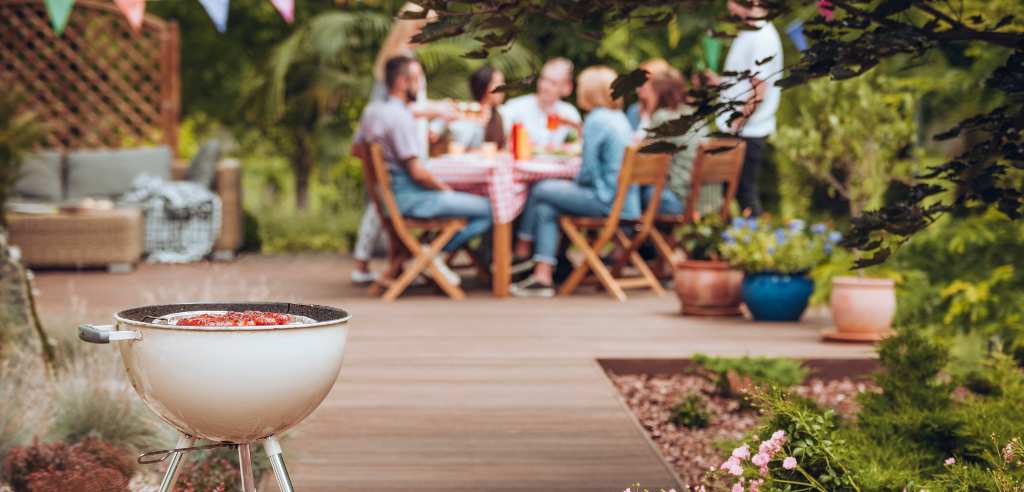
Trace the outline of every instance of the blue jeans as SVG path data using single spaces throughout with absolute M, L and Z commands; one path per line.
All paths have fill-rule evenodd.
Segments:
M 454 252 L 464 245 L 472 238 L 486 232 L 491 228 L 493 220 L 490 201 L 484 197 L 464 192 L 427 190 L 422 188 L 403 187 L 395 190 L 396 201 L 401 212 L 406 216 L 415 218 L 426 219 L 449 217 L 465 217 L 469 219 L 468 224 L 451 239 L 442 249 L 446 252 Z
M 391 190 L 394 194 L 394 200 L 398 205 L 398 210 L 402 215 L 417 218 L 464 217 L 469 218 L 469 223 L 444 246 L 444 251 L 450 253 L 457 250 L 475 237 L 487 232 L 494 220 L 490 210 L 490 200 L 480 196 L 461 192 L 441 192 L 425 189 L 405 173 L 391 172 Z
M 520 239 L 534 242 L 534 260 L 553 265 L 557 262 L 556 257 L 560 239 L 559 217 L 564 214 L 584 216 L 607 216 L 611 208 L 599 200 L 592 188 L 583 187 L 573 181 L 553 179 L 538 182 L 532 188 L 523 215 L 518 233 Z
M 676 194 L 666 187 L 663 190 L 659 206 L 658 213 L 664 215 L 679 215 L 683 214 L 685 206 Z M 654 186 L 645 186 L 642 190 L 642 206 L 645 210 L 650 201 L 654 191 Z

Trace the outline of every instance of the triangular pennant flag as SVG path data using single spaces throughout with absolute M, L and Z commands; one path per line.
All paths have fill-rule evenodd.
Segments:
M 272 3 L 284 20 L 288 23 L 292 23 L 294 19 L 294 0 L 271 0 Z
M 114 0 L 119 9 L 122 11 L 128 20 L 130 25 L 135 32 L 139 31 L 143 22 L 145 11 L 145 0 Z
M 798 19 L 789 24 L 786 28 L 786 33 L 800 52 L 808 50 L 808 42 L 803 30 L 803 21 Z
M 75 0 L 45 0 L 45 6 L 51 21 L 52 26 L 57 35 L 62 35 L 68 20 Z
M 222 33 L 226 31 L 226 27 L 228 18 L 228 12 L 229 0 L 199 0 L 213 22 L 217 30 Z

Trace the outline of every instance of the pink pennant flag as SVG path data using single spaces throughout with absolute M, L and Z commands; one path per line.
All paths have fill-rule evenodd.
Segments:
M 122 11 L 128 20 L 130 25 L 135 32 L 139 32 L 143 22 L 145 11 L 145 0 L 114 0 L 119 9 Z
M 283 19 L 288 23 L 292 23 L 294 19 L 294 0 L 271 0 L 272 3 L 279 12 Z

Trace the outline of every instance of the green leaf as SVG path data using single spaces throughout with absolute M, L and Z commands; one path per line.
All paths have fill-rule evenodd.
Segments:
M 612 83 L 612 95 L 613 99 L 618 99 L 623 98 L 628 94 L 632 94 L 642 85 L 647 81 L 649 74 L 644 70 L 638 68 L 626 74 L 619 75 Z

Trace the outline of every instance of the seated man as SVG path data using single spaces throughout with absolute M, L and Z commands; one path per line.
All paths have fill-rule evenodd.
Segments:
M 489 200 L 485 197 L 454 191 L 446 184 L 435 178 L 424 166 L 420 159 L 422 142 L 418 139 L 414 116 L 408 105 L 416 99 L 416 90 L 420 85 L 418 78 L 420 72 L 409 69 L 414 59 L 406 56 L 396 56 L 387 61 L 384 68 L 388 99 L 371 102 L 364 110 L 354 143 L 377 143 L 390 173 L 391 185 L 400 213 L 405 216 L 424 219 L 444 217 L 466 217 L 470 221 L 443 249 L 447 252 L 454 252 L 472 238 L 491 229 L 492 213 Z M 452 283 L 459 284 L 459 278 L 436 257 L 435 264 Z
M 502 106 L 501 115 L 506 127 L 506 134 L 513 123 L 522 123 L 532 142 L 535 147 L 552 147 L 564 144 L 571 130 L 579 128 L 581 118 L 578 110 L 570 104 L 560 99 L 570 96 L 573 90 L 573 65 L 569 60 L 562 58 L 554 58 L 546 62 L 537 81 L 536 93 L 521 96 L 511 99 Z M 549 115 L 553 118 L 549 127 Z

